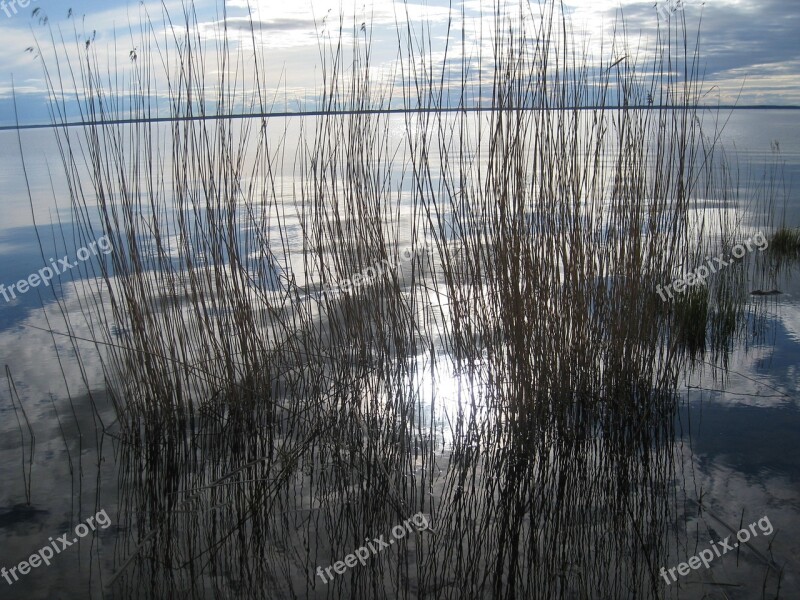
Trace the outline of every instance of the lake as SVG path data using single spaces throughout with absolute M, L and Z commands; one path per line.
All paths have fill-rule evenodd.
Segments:
M 443 174 L 465 157 L 457 146 L 424 162 L 401 148 L 407 131 L 426 132 L 426 126 L 395 115 L 383 119 L 392 164 L 357 160 L 335 182 L 301 177 L 294 168 L 297 152 L 321 125 L 318 118 L 271 120 L 275 169 L 230 183 L 221 168 L 212 179 L 185 181 L 184 206 L 149 201 L 148 190 L 171 190 L 172 181 L 155 178 L 131 192 L 138 214 L 112 213 L 75 224 L 72 201 L 94 206 L 113 189 L 71 189 L 51 130 L 22 131 L 23 164 L 15 132 L 0 132 L 4 221 L 0 227 L 0 281 L 7 287 L 69 256 L 69 274 L 0 301 L 0 342 L 6 382 L 1 393 L 0 566 L 11 569 L 67 532 L 73 543 L 54 546 L 52 565 L 0 582 L 0 597 L 38 598 L 297 597 L 651 597 L 651 588 L 675 598 L 790 597 L 800 589 L 800 371 L 800 261 L 774 266 L 753 249 L 739 269 L 747 295 L 736 332 L 673 366 L 670 351 L 637 337 L 632 350 L 618 349 L 589 324 L 558 338 L 567 305 L 592 315 L 603 309 L 598 295 L 572 299 L 540 284 L 502 286 L 509 264 L 492 266 L 501 284 L 475 280 L 481 260 L 459 255 L 453 244 L 462 236 L 527 249 L 529 241 L 484 239 L 481 214 L 460 214 L 434 198 L 459 195 Z M 726 121 L 721 137 L 739 192 L 732 205 L 699 190 L 692 216 L 714 249 L 722 232 L 717 223 L 736 205 L 737 227 L 751 235 L 771 222 L 800 227 L 800 113 L 790 110 L 738 110 L 703 114 L 704 122 Z M 114 256 L 176 273 L 172 290 L 157 278 L 137 280 L 142 289 L 108 295 L 101 284 L 119 275 L 98 265 Z M 366 244 L 345 245 L 349 224 L 370 213 L 372 197 L 393 197 L 393 213 L 376 211 L 374 239 L 384 239 L 407 257 L 372 254 Z M 108 224 L 144 223 L 148 214 L 173 225 L 171 230 L 137 238 L 97 244 Z M 634 403 L 586 416 L 594 380 L 579 389 L 580 373 L 598 373 L 597 393 L 611 388 Z M 579 214 L 536 215 L 531 235 L 549 239 Z M 420 229 L 422 206 L 430 222 L 441 225 L 434 245 L 419 251 Z M 317 216 L 347 205 L 340 232 L 322 231 Z M 159 411 L 156 390 L 182 399 L 175 423 Z M 399 299 L 356 295 L 385 276 Z M 247 400 L 239 407 L 208 381 L 233 381 Z M 508 314 L 479 300 L 504 293 L 521 314 Z M 336 190 L 343 196 L 310 208 L 308 189 Z M 567 398 L 563 413 L 540 408 L 540 392 Z M 200 198 L 214 198 L 230 223 L 196 209 Z M 624 373 L 631 363 L 647 375 L 630 380 L 608 376 L 610 365 Z M 325 297 L 323 281 L 352 285 L 351 293 Z M 496 316 L 499 334 L 477 325 L 474 314 Z M 534 317 L 554 325 L 542 333 L 521 333 Z M 430 189 L 414 189 L 416 170 L 430 169 Z M 649 316 L 624 312 L 613 327 L 649 320 Z M 163 156 L 167 174 L 192 155 Z M 474 152 L 467 160 L 483 166 L 494 153 Z M 386 311 L 396 329 L 382 327 L 373 311 Z M 224 233 L 216 246 L 203 238 L 208 227 Z M 138 313 L 140 298 L 152 292 L 158 302 Z M 184 374 L 156 379 L 165 364 Z M 269 189 L 260 202 L 244 202 L 255 190 Z M 247 141 L 246 152 L 258 162 L 259 144 Z M 625 278 L 608 268 L 608 287 Z M 195 312 L 210 288 L 218 296 Z M 93 162 L 86 154 L 75 159 L 81 170 Z M 123 348 L 145 348 L 123 359 Z M 189 255 L 196 271 L 181 271 Z M 152 337 L 134 339 L 141 325 Z M 369 186 L 352 184 L 367 172 Z M 237 260 L 242 272 L 224 269 Z M 553 164 L 554 178 L 567 167 Z

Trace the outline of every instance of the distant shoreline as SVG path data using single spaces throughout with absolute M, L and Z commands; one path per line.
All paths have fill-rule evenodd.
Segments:
M 501 110 L 523 111 L 527 112 L 538 111 L 561 111 L 622 110 L 688 110 L 692 109 L 703 110 L 800 110 L 800 105 L 752 105 L 742 106 L 728 105 L 674 106 L 638 105 L 620 106 L 607 106 L 555 107 L 551 108 L 531 107 L 498 108 L 494 107 L 473 107 L 464 109 L 456 107 L 428 108 L 386 108 L 354 110 L 342 110 L 288 111 L 265 113 L 245 113 L 221 115 L 210 115 L 116 119 L 93 121 L 72 121 L 58 124 L 48 123 L 9 125 L 0 126 L 0 131 L 11 131 L 68 127 L 78 127 L 90 125 L 114 125 L 216 120 L 235 120 L 259 118 L 283 118 L 309 116 L 343 116 L 363 114 L 415 114 L 474 112 L 491 112 Z

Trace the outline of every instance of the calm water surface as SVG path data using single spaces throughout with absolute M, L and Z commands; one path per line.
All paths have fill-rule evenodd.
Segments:
M 23 560 L 102 509 L 109 515 L 112 523 L 65 549 L 47 566 L 40 567 L 10 585 L 0 578 L 0 598 L 156 597 L 159 592 L 137 589 L 136 580 L 110 591 L 106 584 L 145 535 L 133 535 L 124 512 L 135 509 L 145 513 L 153 507 L 133 507 L 125 483 L 131 477 L 131 454 L 114 438 L 116 415 L 112 400 L 102 387 L 104 363 L 99 357 L 90 361 L 92 341 L 51 334 L 61 310 L 81 313 L 73 279 L 26 292 L 13 302 L 0 301 L 0 356 L 7 367 L 0 395 L 0 541 L 0 566 L 13 567 Z M 715 369 L 701 359 L 683 377 L 672 483 L 676 514 L 667 531 L 671 550 L 664 567 L 674 567 L 765 516 L 775 531 L 761 534 L 732 552 L 714 559 L 710 569 L 695 570 L 663 588 L 665 598 L 746 598 L 767 597 L 800 598 L 800 335 L 800 266 L 794 263 L 776 276 L 781 295 L 750 298 L 748 329 L 729 354 L 727 371 Z M 0 133 L 3 222 L 0 226 L 0 282 L 11 284 L 43 268 L 43 258 L 73 256 L 88 240 L 74 239 L 58 154 L 48 131 L 23 132 L 26 159 L 23 167 L 14 133 Z M 737 111 L 732 114 L 721 139 L 740 165 L 744 200 L 778 167 L 785 184 L 785 201 L 774 208 L 792 226 L 800 226 L 800 117 L 796 111 Z M 251 597 L 230 586 L 240 579 L 229 572 L 219 572 L 222 583 L 186 589 L 186 597 Z M 434 364 L 442 394 L 439 399 L 455 411 L 464 388 L 454 373 Z M 444 423 L 432 423 L 427 432 L 440 439 L 443 465 L 452 452 Z M 330 591 L 294 586 L 309 597 L 336 597 Z M 79 283 L 93 278 L 93 271 L 83 269 L 72 273 Z M 278 174 L 279 184 L 290 190 L 291 172 Z M 426 596 L 435 598 L 459 583 L 451 582 Z M 30 183 L 34 206 L 32 215 L 24 175 Z M 291 245 L 298 230 L 288 226 L 286 233 Z M 302 568 L 285 575 L 302 581 Z M 75 360 L 76 348 L 85 350 L 81 365 Z M 750 287 L 757 289 L 765 281 L 754 277 Z M 760 217 L 752 213 L 752 227 L 759 227 Z M 422 371 L 433 367 L 420 356 Z M 264 589 L 263 598 L 281 596 Z M 412 595 L 416 582 L 407 583 Z

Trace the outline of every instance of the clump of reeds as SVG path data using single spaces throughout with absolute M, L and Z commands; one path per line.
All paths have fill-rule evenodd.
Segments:
M 299 563 L 327 564 L 420 509 L 435 514 L 437 536 L 420 538 L 386 568 L 378 561 L 329 587 L 328 597 L 395 597 L 406 593 L 412 575 L 420 592 L 445 597 L 623 597 L 634 587 L 642 596 L 659 594 L 655 573 L 669 511 L 664 493 L 670 472 L 676 382 L 683 360 L 676 343 L 698 351 L 705 339 L 710 292 L 698 288 L 665 311 L 654 291 L 710 245 L 702 229 L 689 224 L 699 195 L 729 202 L 729 186 L 697 116 L 702 91 L 698 55 L 685 53 L 686 30 L 668 29 L 647 62 L 636 64 L 621 38 L 596 57 L 579 54 L 559 3 L 552 1 L 535 17 L 526 3 L 494 15 L 492 55 L 482 57 L 481 71 L 493 75 L 476 94 L 468 60 L 436 66 L 416 59 L 429 53 L 425 31 L 398 31 L 401 97 L 370 77 L 370 45 L 355 26 L 351 56 L 335 36 L 320 43 L 322 115 L 285 121 L 262 115 L 251 120 L 193 119 L 213 103 L 221 115 L 249 105 L 267 114 L 274 91 L 264 75 L 265 50 L 234 45 L 225 28 L 208 49 L 193 34 L 200 29 L 192 9 L 171 30 L 174 53 L 161 49 L 158 27 L 142 25 L 127 108 L 105 101 L 112 93 L 89 45 L 78 49 L 83 128 L 75 134 L 57 130 L 77 222 L 96 223 L 116 242 L 112 268 L 103 271 L 107 298 L 88 307 L 121 410 L 126 460 L 124 498 L 132 526 L 153 545 L 127 538 L 132 589 L 142 575 L 154 597 L 278 585 L 276 595 L 307 596 L 313 586 Z M 397 254 L 409 245 L 414 258 L 345 293 L 329 293 L 325 286 L 380 264 L 397 264 Z M 437 362 L 444 359 L 459 373 L 457 401 L 443 408 L 436 403 Z M 151 123 L 162 75 L 172 123 Z M 446 105 L 441 70 L 464 73 Z M 65 114 L 60 79 L 50 78 L 57 120 Z M 75 164 L 79 142 L 85 149 L 92 171 L 83 176 Z M 408 111 L 395 117 L 365 109 L 398 104 Z M 445 421 L 451 434 L 446 462 L 438 454 Z M 97 124 L 123 115 L 142 118 L 134 124 Z M 601 515 L 610 537 L 591 525 L 590 515 Z M 482 112 L 447 109 L 480 100 Z M 435 252 L 417 252 L 420 237 L 431 239 Z M 647 95 L 658 99 L 659 108 L 645 109 Z M 206 67 L 220 64 L 216 80 Z
M 710 296 L 708 286 L 704 285 L 695 285 L 687 288 L 685 292 L 677 297 L 674 306 L 674 323 L 675 331 L 678 342 L 690 355 L 694 356 L 705 349 L 707 336 L 709 305 Z
M 774 255 L 784 257 L 795 256 L 800 254 L 800 228 L 779 227 L 773 234 L 770 239 L 769 249 Z

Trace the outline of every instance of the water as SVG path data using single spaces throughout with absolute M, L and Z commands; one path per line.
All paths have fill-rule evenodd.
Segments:
M 91 259 L 48 287 L 34 288 L 8 304 L 0 299 L 0 352 L 11 376 L 0 392 L 1 438 L 0 565 L 10 568 L 103 509 L 112 521 L 10 586 L 0 579 L 0 598 L 164 597 L 165 590 L 181 589 L 184 597 L 289 597 L 336 597 L 344 592 L 334 584 L 320 587 L 313 568 L 331 565 L 363 544 L 355 535 L 362 520 L 370 537 L 388 533 L 409 501 L 398 489 L 387 493 L 398 506 L 363 506 L 359 478 L 336 470 L 340 460 L 360 464 L 357 452 L 348 458 L 317 456 L 294 465 L 290 450 L 303 439 L 291 426 L 277 435 L 287 452 L 270 457 L 284 483 L 268 492 L 285 510 L 267 515 L 257 509 L 260 489 L 218 480 L 250 455 L 225 434 L 226 411 L 209 405 L 197 418 L 206 421 L 208 442 L 188 450 L 168 437 L 159 448 L 133 447 L 117 439 L 115 399 L 103 389 L 104 353 L 93 351 L 93 324 L 77 318 L 100 272 Z M 628 524 L 656 523 L 639 541 L 646 546 L 652 537 L 667 536 L 670 552 L 659 567 L 671 568 L 765 516 L 774 527 L 728 554 L 662 588 L 670 597 L 760 598 L 762 586 L 775 598 L 779 571 L 781 598 L 800 592 L 800 511 L 798 377 L 800 350 L 800 270 L 796 263 L 777 275 L 780 296 L 750 297 L 747 331 L 730 352 L 726 370 L 715 369 L 702 359 L 680 380 L 681 408 L 676 418 L 674 463 L 659 463 L 629 478 L 671 488 L 676 508 L 667 523 L 651 517 L 665 512 L 656 493 Z M 377 582 L 399 578 L 392 561 L 412 561 L 424 550 L 442 553 L 451 570 L 422 576 L 424 564 L 403 574 L 409 598 L 424 590 L 436 597 L 459 597 L 461 550 L 478 561 L 514 547 L 496 543 L 511 531 L 529 531 L 543 516 L 523 510 L 502 515 L 495 496 L 515 497 L 523 484 L 510 473 L 501 476 L 468 466 L 483 437 L 458 431 L 458 415 L 467 423 L 493 402 L 486 383 L 455 372 L 420 348 L 410 378 L 421 409 L 418 415 L 395 414 L 390 391 L 365 380 L 364 395 L 384 404 L 397 421 L 362 424 L 363 432 L 343 431 L 338 435 L 392 438 L 391 428 L 407 420 L 418 425 L 413 454 L 435 446 L 436 464 L 411 457 L 409 469 L 422 490 L 437 498 L 466 499 L 462 524 L 432 521 L 433 534 L 409 535 L 392 559 L 376 558 L 364 567 Z M 73 257 L 92 240 L 74 237 L 60 160 L 49 131 L 23 132 L 26 171 L 34 206 L 32 212 L 15 133 L 2 132 L 4 219 L 0 235 L 0 283 L 13 284 L 49 264 L 49 258 Z M 794 111 L 747 111 L 733 111 L 721 140 L 738 154 L 744 205 L 763 189 L 764 175 L 781 166 L 786 185 L 786 224 L 800 226 L 800 124 Z M 574 539 L 561 536 L 566 559 L 546 574 L 564 568 L 587 588 L 622 551 L 610 540 L 626 518 L 609 509 L 623 494 L 625 475 L 615 480 L 589 455 L 584 476 L 598 478 L 597 497 L 577 498 L 567 492 L 580 486 L 553 465 L 540 465 L 541 472 L 557 474 L 541 482 L 584 510 L 564 509 L 573 531 Z M 217 482 L 209 493 L 187 500 L 179 482 Z M 483 497 L 470 496 L 470 478 L 491 481 L 495 476 L 501 489 L 485 488 Z M 261 423 L 255 422 L 241 438 L 269 445 Z M 288 194 L 293 183 L 290 169 L 276 173 L 275 188 Z M 248 470 L 250 482 L 278 477 L 260 463 Z M 286 225 L 287 244 L 297 247 L 300 217 Z M 125 344 L 125 323 L 111 323 L 118 343 Z M 64 313 L 77 317 L 70 338 L 62 325 Z M 446 464 L 462 477 L 458 486 L 442 474 Z M 335 390 L 338 375 L 333 365 L 323 385 Z M 402 222 L 397 224 L 401 246 L 412 241 Z M 281 264 L 272 273 L 302 272 L 295 264 Z M 394 469 L 392 443 L 386 441 L 387 470 Z M 214 527 L 236 532 L 232 540 L 221 540 Z M 313 285 L 308 281 L 309 296 L 297 302 L 313 305 Z M 175 589 L 162 584 L 167 572 L 177 581 Z M 397 136 L 403 134 L 402 116 L 392 126 Z M 316 407 L 337 416 L 333 404 Z M 627 531 L 633 548 L 639 534 Z M 762 287 L 754 274 L 751 287 Z M 482 536 L 493 541 L 482 549 Z M 181 456 L 179 467 L 168 457 Z M 782 216 L 782 202 L 773 209 Z

